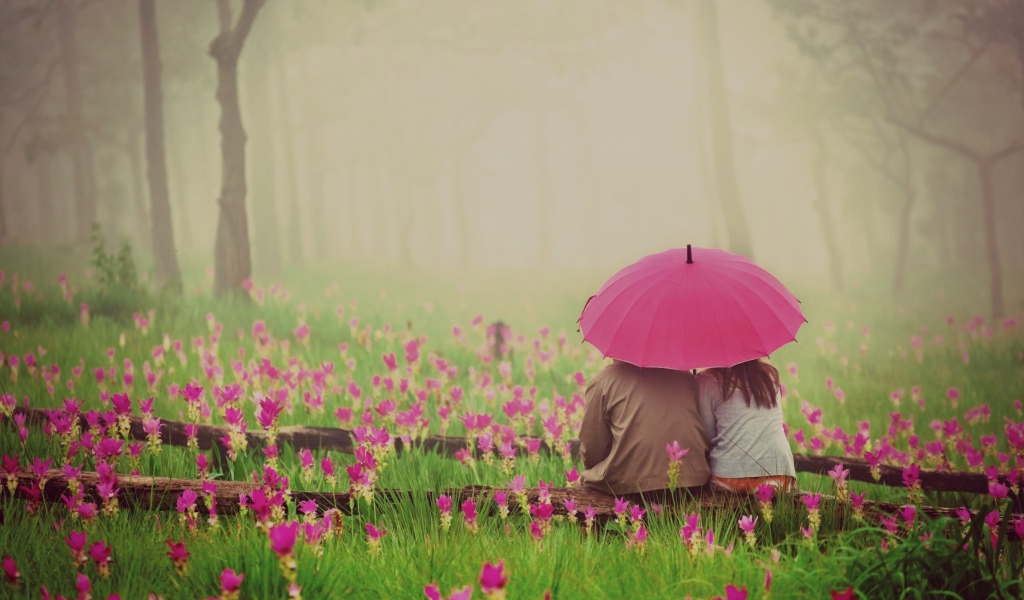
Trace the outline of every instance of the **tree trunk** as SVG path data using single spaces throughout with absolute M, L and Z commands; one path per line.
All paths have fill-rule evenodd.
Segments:
M 253 247 L 256 271 L 264 275 L 279 275 L 281 270 L 281 252 L 276 205 L 276 189 L 274 159 L 274 140 L 269 67 L 272 58 L 264 48 L 268 40 L 272 40 L 277 32 L 272 29 L 252 41 L 253 46 L 246 58 L 246 105 L 251 121 L 256 125 L 252 128 L 250 160 L 251 168 L 254 232 Z M 269 19 L 266 24 L 272 25 L 275 20 Z
M 242 283 L 251 277 L 251 262 L 245 201 L 246 197 L 245 152 L 246 136 L 239 107 L 237 74 L 239 57 L 253 22 L 265 0 L 245 0 L 237 23 L 230 30 L 223 27 L 231 21 L 224 18 L 226 0 L 219 0 L 218 5 L 222 31 L 211 43 L 209 51 L 217 65 L 217 98 L 221 108 L 220 124 L 222 164 L 222 186 L 219 201 L 219 215 L 215 245 L 215 275 L 214 290 L 217 297 L 227 294 L 237 294 L 244 298 Z
M 170 205 L 165 150 L 162 81 L 162 65 L 160 57 L 159 39 L 154 0 L 139 0 L 139 9 L 145 108 L 145 128 L 147 175 L 151 207 L 150 211 L 153 255 L 157 282 L 160 287 L 168 287 L 180 291 L 181 287 L 180 274 L 174 241 L 172 213 Z M 133 178 L 137 173 L 137 154 L 132 148 L 129 155 L 133 157 Z M 139 198 L 139 212 L 144 212 L 144 202 Z
M 38 241 L 43 244 L 52 244 L 62 241 L 63 235 L 60 225 L 64 220 L 58 218 L 52 186 L 52 174 L 48 156 L 44 154 L 34 156 L 32 161 L 35 178 L 34 192 L 40 207 L 38 214 L 39 221 L 37 230 L 40 234 Z
M 92 146 L 85 132 L 85 125 L 83 117 L 83 103 L 80 79 L 78 49 L 75 36 L 74 11 L 71 0 L 58 0 L 57 34 L 59 54 L 62 69 L 68 115 L 67 125 L 69 129 L 73 166 L 73 177 L 76 208 L 76 226 L 75 241 L 85 243 L 90 239 L 92 225 L 96 219 L 96 187 Z
M 303 261 L 301 215 L 298 192 L 294 134 L 292 125 L 287 80 L 282 58 L 274 62 L 276 79 L 275 87 L 278 91 L 278 111 L 277 122 L 281 124 L 286 192 L 285 204 L 287 216 L 286 243 L 288 265 L 300 266 Z
M 538 207 L 539 263 L 543 266 L 550 266 L 552 258 L 552 241 L 551 208 L 545 135 L 544 106 L 538 102 L 534 113 L 533 130 L 535 148 L 534 152 Z
M 903 290 L 909 251 L 909 244 L 911 232 L 910 227 L 912 209 L 915 199 L 915 193 L 912 182 L 908 180 L 905 185 L 904 192 L 904 202 L 901 210 L 898 235 L 893 285 L 893 294 L 898 294 Z
M 0 156 L 0 245 L 5 245 L 8 241 L 8 235 L 7 214 L 5 208 L 6 199 L 4 170 L 6 165 L 6 161 L 4 156 Z
M 1001 319 L 1004 315 L 1004 310 L 1001 269 L 997 233 L 995 202 L 992 178 L 992 161 L 985 160 L 977 162 L 978 174 L 980 179 L 982 191 L 982 201 L 986 256 L 990 272 L 990 291 L 993 319 Z
M 128 161 L 129 175 L 131 186 L 131 193 L 134 199 L 135 234 L 134 239 L 137 248 L 142 248 L 150 236 L 147 232 L 151 229 L 150 213 L 146 196 L 142 161 L 138 146 L 137 133 L 133 133 L 125 150 L 126 157 Z
M 732 133 L 727 94 L 725 88 L 716 0 L 696 0 L 697 11 L 701 26 L 701 36 L 707 74 L 714 158 L 718 195 L 721 203 L 729 240 L 729 251 L 753 258 L 754 254 L 748 222 L 740 198 L 735 173 Z
M 834 290 L 841 293 L 844 288 L 842 262 L 828 198 L 827 170 L 828 159 L 826 143 L 816 128 L 812 133 L 814 155 L 813 159 L 813 178 L 815 187 L 814 204 L 819 219 L 819 223 L 828 255 L 829 268 Z

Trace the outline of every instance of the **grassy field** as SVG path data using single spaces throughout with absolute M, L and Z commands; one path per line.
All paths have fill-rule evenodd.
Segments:
M 450 410 L 445 433 L 463 436 L 465 411 L 493 415 L 495 423 L 510 424 L 502 405 L 514 397 L 516 385 L 535 403 L 515 433 L 552 436 L 542 421 L 554 416 L 560 440 L 574 436 L 582 410 L 560 409 L 602 365 L 601 357 L 581 342 L 574 323 L 584 301 L 608 274 L 422 271 L 401 273 L 355 266 L 313 266 L 278 283 L 257 281 L 250 301 L 211 299 L 202 266 L 190 270 L 182 297 L 101 285 L 102 276 L 79 257 L 14 248 L 0 252 L 0 348 L 5 358 L 0 377 L 8 401 L 53 408 L 72 396 L 83 402 L 81 411 L 110 411 L 105 395 L 128 393 L 135 416 L 151 396 L 153 418 L 191 420 L 180 391 L 189 383 L 201 386 L 208 415 L 197 422 L 225 423 L 215 389 L 241 382 L 241 397 L 225 404 L 240 408 L 249 431 L 260 431 L 258 399 L 280 389 L 286 407 L 277 423 L 338 426 L 337 408 L 351 409 L 353 425 L 365 418 L 394 435 L 417 430 L 441 432 L 443 407 Z M 480 502 L 477 532 L 466 526 L 456 505 L 450 530 L 442 531 L 440 509 L 420 494 L 394 504 L 361 500 L 359 515 L 344 518 L 341 534 L 325 534 L 318 544 L 296 543 L 294 575 L 274 548 L 253 513 L 221 516 L 216 527 L 207 526 L 201 497 L 199 526 L 192 528 L 175 512 L 146 512 L 124 507 L 88 521 L 59 503 L 34 508 L 4 492 L 0 553 L 11 556 L 21 574 L 16 587 L 0 585 L 0 597 L 39 597 L 41 584 L 52 594 L 76 597 L 77 571 L 89 578 L 92 596 L 191 598 L 220 595 L 223 569 L 244 573 L 241 598 L 287 597 L 290 578 L 305 597 L 417 598 L 435 581 L 443 592 L 473 584 L 475 598 L 485 594 L 479 578 L 483 564 L 504 561 L 509 598 L 660 598 L 724 596 L 730 584 L 756 598 L 767 597 L 766 574 L 771 572 L 771 596 L 824 598 L 852 587 L 855 597 L 1020 597 L 1023 556 L 1005 532 L 1019 526 L 1007 517 L 1007 499 L 929 493 L 912 499 L 906 489 L 851 483 L 849 489 L 872 500 L 976 508 L 975 522 L 900 518 L 888 527 L 877 519 L 861 522 L 825 509 L 809 540 L 800 529 L 810 523 L 804 503 L 780 499 L 768 524 L 756 503 L 700 515 L 701 536 L 713 530 L 713 542 L 689 545 L 680 536 L 692 507 L 660 513 L 650 504 L 642 521 L 647 540 L 636 544 L 636 524 L 595 524 L 591 531 L 557 517 L 537 540 L 534 517 L 515 513 L 503 519 L 493 503 Z M 798 340 L 771 357 L 786 385 L 785 411 L 795 451 L 857 456 L 891 445 L 886 464 L 984 471 L 1017 477 L 1023 440 L 1015 437 L 1024 393 L 1024 338 L 1019 295 L 1009 303 L 1016 316 L 996 322 L 977 317 L 988 305 L 967 286 L 947 287 L 923 280 L 898 303 L 866 284 L 841 299 L 799 282 L 792 283 L 809 319 Z M 469 464 L 420 450 L 388 455 L 375 471 L 376 486 L 424 491 L 471 485 L 506 486 L 514 472 L 533 487 L 540 481 L 566 486 L 565 470 L 583 467 L 542 452 L 534 459 L 520 446 L 513 468 L 503 473 L 501 455 Z M 68 462 L 92 471 L 103 461 L 122 473 L 197 478 L 196 452 L 184 447 L 142 448 L 138 457 L 105 457 L 82 446 Z M 354 456 L 314 451 L 312 477 L 305 478 L 298 448 L 278 447 L 277 471 L 296 489 L 347 491 Z M 68 446 L 31 423 L 23 442 L 13 418 L 0 420 L 0 452 L 27 468 L 36 457 L 64 465 Z M 112 552 L 108 578 L 93 557 L 77 568 L 65 539 L 74 531 L 87 533 L 88 547 L 103 540 Z M 245 450 L 211 480 L 250 480 L 268 460 L 261 451 Z M 499 319 L 510 327 L 504 365 L 490 359 L 493 341 L 485 327 Z M 165 541 L 183 540 L 190 554 L 185 571 L 177 572 Z M 827 477 L 800 475 L 800 488 L 832 494 L 835 484 Z M 303 520 L 298 506 L 288 501 L 271 521 Z M 737 522 L 744 515 L 760 517 L 749 545 Z M 338 481 L 332 486 L 319 467 L 325 455 L 334 462 Z M 387 529 L 378 545 L 367 542 L 367 522 Z M 416 404 L 422 395 L 423 416 L 398 415 Z M 859 430 L 871 441 L 850 449 Z M 397 391 L 373 382 L 391 376 Z M 100 423 L 94 441 L 111 436 Z M 381 357 L 395 353 L 394 372 Z

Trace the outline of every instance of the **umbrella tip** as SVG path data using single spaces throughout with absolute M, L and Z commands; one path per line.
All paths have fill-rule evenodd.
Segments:
M 688 264 L 693 264 L 691 245 L 687 243 L 687 258 L 686 263 Z

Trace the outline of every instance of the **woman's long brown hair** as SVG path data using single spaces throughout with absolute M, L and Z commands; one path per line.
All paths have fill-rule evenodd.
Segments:
M 758 408 L 774 408 L 777 404 L 777 394 L 780 388 L 779 372 L 772 365 L 759 359 L 755 359 L 727 368 L 716 368 L 710 369 L 706 372 L 716 379 L 721 387 L 723 399 L 728 400 L 735 390 L 741 390 L 749 408 L 754 401 Z

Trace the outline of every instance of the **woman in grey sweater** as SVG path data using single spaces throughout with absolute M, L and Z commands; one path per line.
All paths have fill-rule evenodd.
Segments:
M 794 459 L 783 428 L 783 414 L 779 401 L 779 378 L 777 370 L 764 360 L 751 360 L 729 368 L 715 368 L 706 370 L 697 377 L 699 388 L 699 412 L 711 441 L 709 460 L 712 473 L 712 485 L 734 492 L 748 494 L 756 491 L 759 486 L 766 483 L 786 491 L 796 484 Z

